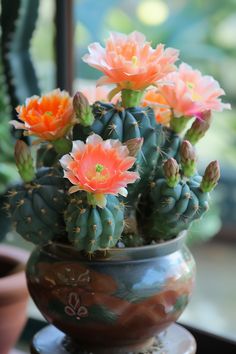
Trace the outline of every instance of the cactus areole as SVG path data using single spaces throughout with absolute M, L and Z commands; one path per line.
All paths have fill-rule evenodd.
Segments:
M 85 352 L 108 354 L 128 352 L 151 352 L 152 337 L 161 332 L 179 317 L 188 302 L 194 281 L 194 260 L 184 244 L 186 231 L 206 213 L 210 204 L 210 194 L 217 184 L 220 177 L 220 169 L 217 161 L 210 162 L 201 176 L 198 171 L 198 160 L 196 146 L 207 133 L 213 120 L 213 112 L 229 109 L 230 105 L 222 102 L 220 97 L 224 92 L 213 78 L 202 74 L 185 63 L 176 66 L 178 50 L 160 44 L 153 48 L 142 33 L 134 32 L 128 35 L 112 32 L 104 48 L 98 43 L 90 44 L 88 53 L 82 58 L 86 63 L 104 73 L 96 85 L 113 85 L 103 90 L 92 87 L 90 96 L 89 86 L 75 93 L 74 97 L 58 89 L 41 96 L 33 96 L 17 108 L 18 120 L 11 122 L 15 129 L 23 130 L 22 134 L 30 136 L 33 145 L 29 146 L 18 140 L 15 147 L 15 162 L 23 183 L 9 187 L 8 200 L 4 207 L 12 219 L 12 224 L 18 234 L 37 245 L 28 263 L 27 270 L 27 279 L 30 292 L 35 302 L 46 318 L 73 339 L 75 337 Z M 90 97 L 98 96 L 100 100 L 94 100 Z

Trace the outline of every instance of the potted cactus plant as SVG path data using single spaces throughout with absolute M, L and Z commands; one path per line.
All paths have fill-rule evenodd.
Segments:
M 103 72 L 104 76 L 98 81 L 98 85 L 114 84 L 107 99 L 90 104 L 83 92 L 77 92 L 73 98 L 67 93 L 58 89 L 40 97 L 34 96 L 17 108 L 19 120 L 12 122 L 16 129 L 23 129 L 25 134 L 37 137 L 33 144 L 39 144 L 36 166 L 29 147 L 22 141 L 16 142 L 15 161 L 24 183 L 10 190 L 7 208 L 16 230 L 21 236 L 37 245 L 29 260 L 26 271 L 29 290 L 34 301 L 47 320 L 66 334 L 74 343 L 87 352 L 99 353 L 136 352 L 152 345 L 154 336 L 160 333 L 179 317 L 189 300 L 194 282 L 195 264 L 190 252 L 184 245 L 186 232 L 194 221 L 199 219 L 209 208 L 209 194 L 216 185 L 220 175 L 218 161 L 209 163 L 202 177 L 197 171 L 196 143 L 203 137 L 210 125 L 212 111 L 219 111 L 230 106 L 222 103 L 220 97 L 224 92 L 212 77 L 204 76 L 198 71 L 183 63 L 177 69 L 178 50 L 159 45 L 153 49 L 142 33 L 134 32 L 128 35 L 112 32 L 104 48 L 98 43 L 92 43 L 83 61 Z

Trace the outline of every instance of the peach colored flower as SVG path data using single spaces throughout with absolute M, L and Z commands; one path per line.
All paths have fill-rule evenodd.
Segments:
M 164 125 L 168 125 L 170 121 L 172 114 L 171 110 L 164 97 L 155 89 L 152 89 L 145 92 L 142 103 L 143 106 L 147 106 L 147 105 L 153 108 L 155 115 L 157 123 L 160 123 Z
M 98 87 L 94 85 L 95 86 L 88 86 L 85 88 L 81 88 L 80 91 L 85 95 L 88 100 L 90 104 L 92 104 L 96 101 L 109 102 L 108 97 L 108 95 L 111 90 L 108 86 L 106 86 Z M 118 102 L 117 101 L 117 99 L 113 98 L 111 102 L 114 103 Z
M 224 109 L 230 109 L 230 104 L 223 103 L 219 97 L 225 94 L 224 90 L 220 88 L 219 83 L 210 76 L 203 76 L 200 71 L 191 69 L 193 68 L 183 62 L 180 66 L 178 71 L 169 74 L 164 78 L 168 82 L 172 82 L 172 85 L 163 85 L 159 87 L 160 92 L 165 98 L 168 103 L 173 110 L 176 117 L 185 116 L 198 116 L 202 112 L 210 110 L 217 111 L 221 111 Z
M 106 194 L 111 194 L 115 195 L 119 194 L 127 196 L 126 184 L 135 182 L 139 177 L 138 173 L 128 171 L 133 165 L 135 161 L 134 157 L 129 156 L 129 151 L 127 147 L 123 145 L 119 140 L 114 140 L 110 139 L 104 141 L 100 136 L 93 134 L 86 139 L 86 144 L 79 140 L 73 142 L 73 148 L 71 153 L 63 156 L 60 161 L 61 164 L 64 170 L 64 175 L 74 186 L 70 188 L 70 194 L 79 190 L 83 190 L 89 193 L 99 196 Z
M 111 83 L 116 84 L 122 89 L 142 90 L 151 85 L 154 84 L 175 69 L 174 63 L 178 58 L 178 50 L 171 48 L 164 49 L 164 44 L 159 44 L 154 50 L 151 46 L 150 43 L 146 42 L 145 36 L 141 33 L 137 32 L 132 32 L 131 34 L 127 35 L 121 33 L 111 32 L 110 36 L 106 43 L 106 47 L 104 48 L 98 43 L 93 43 L 88 47 L 89 53 L 84 56 L 83 60 L 91 66 L 103 72 L 105 76 L 101 77 L 98 82 L 98 85 L 111 84 Z
M 9 122 L 17 129 L 24 129 L 27 135 L 34 135 L 43 140 L 52 141 L 59 139 L 66 135 L 66 134 L 73 124 L 73 118 L 74 116 L 72 103 L 72 99 L 67 92 L 57 89 L 40 97 L 38 96 L 33 96 L 27 99 L 25 105 L 19 106 L 16 109 L 19 118 L 23 123 L 16 121 Z

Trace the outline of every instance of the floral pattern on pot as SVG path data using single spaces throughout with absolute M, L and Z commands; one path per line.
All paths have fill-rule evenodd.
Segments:
M 32 297 L 40 310 L 48 321 L 71 337 L 84 344 L 103 345 L 104 340 L 113 345 L 131 343 L 139 338 L 143 341 L 162 331 L 179 317 L 187 304 L 193 288 L 195 267 L 194 260 L 186 247 L 170 254 L 141 260 L 115 261 L 91 261 L 81 258 L 78 252 L 67 246 L 52 246 L 48 245 L 35 250 L 30 258 L 27 269 L 28 286 Z M 53 247 L 53 257 L 50 248 Z

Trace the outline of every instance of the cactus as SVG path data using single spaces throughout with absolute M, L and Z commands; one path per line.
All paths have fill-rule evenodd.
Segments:
M 189 173 L 189 163 L 186 170 L 185 162 L 186 145 L 190 150 L 190 143 L 186 141 L 182 144 L 181 155 L 181 166 L 172 158 L 166 161 L 163 167 L 165 178 L 160 178 L 151 184 L 151 189 L 148 196 L 143 199 L 140 204 L 140 226 L 150 239 L 156 241 L 160 239 L 166 240 L 172 238 L 181 232 L 189 228 L 194 220 L 200 219 L 205 212 L 209 209 L 209 193 L 216 185 L 219 178 L 219 164 L 215 161 L 210 163 L 205 172 L 203 179 L 199 174 L 195 173 L 195 168 L 191 170 L 192 174 Z M 142 213 L 145 213 L 146 220 L 144 224 Z M 181 176 L 179 173 L 181 170 Z
M 102 71 L 104 75 L 99 81 L 99 85 L 112 82 L 115 86 L 108 96 L 110 100 L 114 95 L 121 94 L 116 104 L 97 101 L 90 106 L 91 100 L 85 97 L 81 92 L 77 92 L 73 99 L 67 93 L 56 90 L 36 100 L 32 98 L 27 101 L 27 110 L 21 106 L 17 109 L 21 122 L 11 122 L 17 129 L 25 130 L 25 134 L 34 135 L 44 141 L 37 153 L 37 168 L 48 165 L 48 169 L 35 172 L 34 163 L 29 148 L 21 142 L 16 145 L 15 160 L 20 174 L 25 184 L 14 188 L 10 193 L 8 209 L 12 214 L 18 233 L 37 244 L 55 240 L 71 244 L 76 248 L 89 254 L 114 247 L 135 247 L 176 237 L 180 232 L 189 228 L 194 220 L 199 219 L 209 208 L 209 193 L 216 185 L 220 175 L 217 160 L 209 164 L 202 178 L 197 171 L 197 160 L 195 146 L 209 129 L 212 109 L 218 111 L 231 106 L 223 103 L 219 96 L 224 93 L 219 87 L 218 83 L 185 64 L 181 64 L 177 70 L 174 65 L 179 53 L 174 49 L 166 49 L 161 45 L 153 49 L 150 43 L 146 42 L 143 35 L 135 32 L 129 35 L 112 34 L 105 49 L 96 43 L 89 47 L 89 53 L 83 59 L 90 65 Z M 158 115 L 141 101 L 146 89 L 153 84 L 158 92 L 157 98 L 163 96 L 163 100 L 157 103 L 159 114 L 163 108 L 168 110 L 168 120 L 158 120 Z M 67 182 L 61 178 L 63 170 Z M 55 170 L 55 175 L 47 176 Z
M 123 203 L 119 201 L 117 197 L 110 195 L 107 198 L 107 202 L 106 207 L 102 208 L 89 204 L 87 198 L 86 193 L 76 193 L 71 199 L 65 214 L 66 226 L 69 241 L 79 250 L 83 250 L 90 254 L 98 250 L 106 250 L 112 247 L 114 247 L 120 238 L 124 225 L 124 207 Z
M 40 92 L 34 68 L 31 59 L 29 50 L 31 37 L 35 27 L 38 14 L 39 0 L 27 0 L 25 1 L 17 0 L 13 6 L 8 0 L 3 0 L 1 4 L 2 6 L 2 12 L 1 16 L 2 28 L 1 54 L 4 67 L 4 72 L 12 109 L 12 116 L 15 120 L 16 116 L 15 107 L 22 102 L 28 97 L 34 94 L 38 94 Z M 22 131 L 14 130 L 15 137 L 27 140 L 27 138 L 23 136 Z
M 42 244 L 51 241 L 65 233 L 65 227 L 63 217 L 63 213 L 66 205 L 65 180 L 59 175 L 55 169 L 46 168 L 38 170 L 35 179 L 22 185 L 18 185 L 12 188 L 8 192 L 8 201 L 5 206 L 5 207 L 10 215 L 16 231 L 24 238 L 36 244 Z

